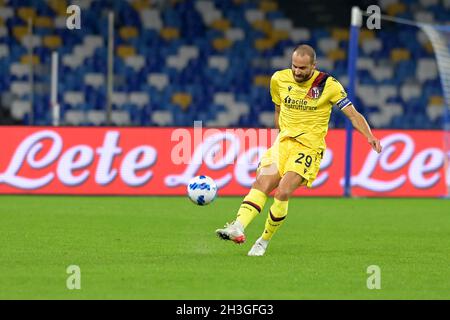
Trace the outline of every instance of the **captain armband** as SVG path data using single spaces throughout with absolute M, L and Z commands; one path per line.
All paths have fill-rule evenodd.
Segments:
M 346 97 L 340 100 L 336 103 L 336 106 L 339 107 L 340 110 L 342 110 L 349 105 L 353 103 L 347 98 L 349 97 Z

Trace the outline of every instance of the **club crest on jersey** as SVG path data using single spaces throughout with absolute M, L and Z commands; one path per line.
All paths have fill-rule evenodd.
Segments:
M 320 72 L 318 76 L 315 79 L 308 92 L 306 96 L 307 97 L 311 99 L 319 99 L 324 89 L 327 80 L 329 76 L 327 73 L 321 72 Z
M 309 93 L 310 98 L 316 99 L 319 98 L 320 94 L 320 89 L 318 87 L 315 87 L 311 88 L 311 89 Z

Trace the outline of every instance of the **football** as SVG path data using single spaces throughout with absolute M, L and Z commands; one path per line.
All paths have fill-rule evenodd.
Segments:
M 194 203 L 201 206 L 207 205 L 212 202 L 215 198 L 217 193 L 217 186 L 214 180 L 207 176 L 201 175 L 192 178 L 189 182 L 187 186 L 187 191 L 189 199 Z

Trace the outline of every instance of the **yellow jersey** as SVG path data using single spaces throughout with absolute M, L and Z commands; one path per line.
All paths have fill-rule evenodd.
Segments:
M 351 104 L 346 92 L 342 85 L 334 78 L 326 73 L 315 70 L 312 77 L 308 80 L 302 83 L 296 82 L 291 69 L 285 69 L 280 71 L 275 72 L 270 81 L 270 91 L 272 99 L 275 105 L 280 106 L 279 122 L 280 130 L 279 136 L 280 140 L 290 137 L 295 139 L 304 145 L 320 152 L 326 149 L 325 139 L 328 129 L 328 125 L 333 104 L 337 105 L 341 110 Z

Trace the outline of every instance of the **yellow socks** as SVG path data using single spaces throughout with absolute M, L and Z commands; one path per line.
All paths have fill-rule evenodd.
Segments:
M 267 195 L 256 189 L 251 189 L 247 196 L 244 199 L 238 211 L 236 221 L 240 223 L 244 229 L 248 226 L 255 217 L 260 213 L 264 206 L 267 199 Z M 274 197 L 274 202 L 271 207 L 265 225 L 265 229 L 261 238 L 266 241 L 270 240 L 274 234 L 282 224 L 286 217 L 288 212 L 288 200 L 282 202 Z
M 268 217 L 265 224 L 265 229 L 262 235 L 262 239 L 267 241 L 271 239 L 273 235 L 281 225 L 285 219 L 287 215 L 288 209 L 288 201 L 281 201 L 275 198 L 274 197 L 274 202 L 270 209 Z
M 251 189 L 247 196 L 244 199 L 237 214 L 237 218 L 236 220 L 240 222 L 245 229 L 250 223 L 264 207 L 267 197 L 267 195 L 261 191 L 256 189 Z

